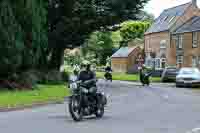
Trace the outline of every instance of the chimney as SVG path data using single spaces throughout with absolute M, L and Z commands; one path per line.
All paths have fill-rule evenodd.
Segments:
M 192 0 L 192 2 L 193 6 L 197 7 L 197 0 Z

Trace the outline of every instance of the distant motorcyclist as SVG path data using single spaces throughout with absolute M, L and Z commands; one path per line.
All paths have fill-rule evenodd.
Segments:
M 107 64 L 105 69 L 105 73 L 104 76 L 106 80 L 108 80 L 112 81 L 112 69 L 109 64 Z
M 110 65 L 107 64 L 105 70 L 105 71 L 112 72 L 112 70 L 110 66 Z
M 152 72 L 149 72 L 148 74 L 146 66 L 143 64 L 142 66 L 138 68 L 139 70 L 139 72 L 140 80 L 143 85 L 149 85 L 150 83 L 150 82 L 149 78 Z

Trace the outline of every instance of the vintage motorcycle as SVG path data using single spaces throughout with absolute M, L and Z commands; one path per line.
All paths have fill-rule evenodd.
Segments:
M 72 94 L 69 98 L 69 105 L 68 103 L 69 108 L 69 112 L 74 121 L 80 121 L 82 120 L 84 116 L 90 116 L 94 114 L 98 118 L 102 118 L 104 114 L 104 109 L 107 103 L 107 98 L 103 92 L 96 92 L 95 95 L 90 94 L 89 89 L 88 91 L 87 84 L 90 82 L 95 82 L 93 81 L 85 81 L 87 82 L 78 81 L 77 78 L 71 78 L 69 82 L 69 87 L 72 93 Z

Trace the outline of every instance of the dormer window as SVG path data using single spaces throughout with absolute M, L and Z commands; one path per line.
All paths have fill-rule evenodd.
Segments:
M 173 19 L 174 21 L 175 16 L 172 16 L 169 21 L 170 23 Z
M 168 16 L 167 16 L 162 20 L 165 21 L 168 19 Z

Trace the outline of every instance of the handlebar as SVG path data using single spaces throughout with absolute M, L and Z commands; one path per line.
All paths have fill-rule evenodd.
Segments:
M 74 83 L 81 84 L 82 83 L 87 84 L 91 82 L 97 82 L 99 80 L 95 79 L 90 79 L 92 80 L 88 80 L 83 82 L 82 80 L 74 81 L 69 81 Z

